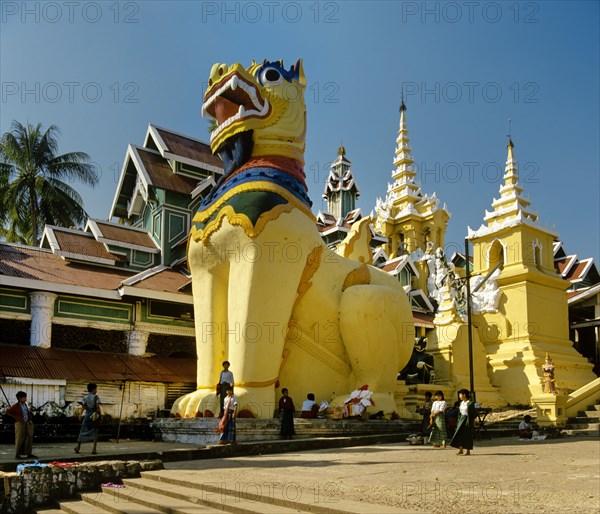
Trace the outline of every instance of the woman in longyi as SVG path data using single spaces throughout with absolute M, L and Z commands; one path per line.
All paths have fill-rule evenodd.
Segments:
M 84 408 L 83 419 L 76 447 L 74 448 L 75 453 L 79 453 L 82 442 L 93 442 L 92 451 L 92 455 L 97 453 L 96 447 L 99 433 L 101 414 L 100 399 L 97 394 L 97 384 L 91 383 L 87 385 L 88 394 L 82 398 L 79 402 Z
M 236 442 L 236 428 L 235 421 L 239 404 L 237 399 L 233 393 L 233 387 L 229 386 L 227 389 L 227 396 L 224 402 L 224 411 L 223 415 L 219 421 L 217 431 L 222 434 L 217 444 L 231 444 Z

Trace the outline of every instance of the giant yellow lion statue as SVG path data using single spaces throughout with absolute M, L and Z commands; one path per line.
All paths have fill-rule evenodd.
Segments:
M 357 222 L 336 253 L 325 246 L 315 225 L 303 172 L 306 129 L 305 78 L 301 60 L 286 71 L 281 61 L 250 64 L 251 66 L 215 64 L 211 70 L 202 111 L 218 123 L 211 136 L 211 149 L 223 159 L 225 173 L 200 206 L 192 221 L 187 260 L 192 274 L 198 362 L 196 391 L 177 399 L 171 413 L 190 418 L 208 409 L 216 414 L 215 388 L 223 360 L 229 360 L 235 377 L 235 393 L 246 412 L 261 418 L 273 417 L 277 387 L 288 387 L 291 396 L 301 400 L 311 391 L 318 399 L 340 403 L 353 390 L 368 383 L 377 410 L 390 414 L 395 410 L 394 393 L 397 374 L 409 360 L 414 344 L 414 326 L 407 296 L 397 279 L 369 265 L 371 261 L 369 218 Z

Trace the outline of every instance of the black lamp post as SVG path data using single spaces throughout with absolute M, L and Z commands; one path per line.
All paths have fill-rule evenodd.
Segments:
M 467 318 L 468 340 L 469 364 L 470 392 L 472 401 L 476 402 L 476 394 L 474 388 L 473 357 L 472 326 L 472 314 L 471 299 L 470 280 L 471 276 L 470 269 L 470 265 L 469 242 L 467 237 L 465 240 L 466 275 L 466 298 Z

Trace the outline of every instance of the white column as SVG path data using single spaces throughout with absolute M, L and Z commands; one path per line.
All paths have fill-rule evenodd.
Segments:
M 149 336 L 148 332 L 137 330 L 133 330 L 128 333 L 128 353 L 132 355 L 136 355 L 140 356 L 145 354 L 146 352 L 147 341 Z
M 49 348 L 51 345 L 52 321 L 54 312 L 54 304 L 57 296 L 52 293 L 40 291 L 29 293 L 31 304 L 31 316 L 32 314 L 30 333 L 30 345 L 45 348 Z

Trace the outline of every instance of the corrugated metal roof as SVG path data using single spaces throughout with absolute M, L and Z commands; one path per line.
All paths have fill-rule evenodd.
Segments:
M 36 347 L 0 344 L 0 373 L 6 377 L 36 378 L 40 379 L 79 380 L 87 382 L 134 381 L 175 383 L 173 382 L 196 382 L 196 359 L 160 357 L 143 357 L 124 354 Z
M 100 268 L 91 264 L 73 263 L 58 257 L 48 250 L 28 246 L 0 243 L 0 275 L 45 281 L 55 284 L 63 284 L 90 287 L 105 290 L 115 290 L 119 288 L 122 281 L 134 275 L 133 271 L 104 267 Z

